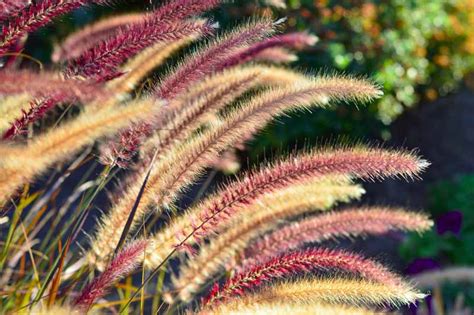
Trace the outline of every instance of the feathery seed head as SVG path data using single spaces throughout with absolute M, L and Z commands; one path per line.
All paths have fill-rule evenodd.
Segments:
M 379 264 L 355 254 L 348 253 L 341 251 L 322 249 L 311 249 L 303 251 L 290 253 L 270 259 L 262 264 L 251 267 L 248 271 L 236 275 L 231 278 L 219 289 L 213 289 L 211 293 L 205 300 L 204 305 L 211 304 L 221 301 L 236 295 L 242 295 L 245 291 L 253 289 L 267 282 L 280 278 L 286 278 L 293 274 L 301 272 L 307 272 L 313 269 L 332 269 L 334 268 L 359 275 L 369 280 L 395 287 L 402 286 L 403 282 L 398 276 L 392 273 Z
M 173 42 L 197 33 L 208 34 L 213 32 L 212 24 L 192 21 L 174 22 L 164 21 L 155 19 L 153 14 L 149 14 L 142 22 L 130 25 L 113 36 L 108 38 L 97 45 L 87 50 L 77 58 L 70 62 L 66 74 L 70 76 L 82 76 L 94 79 L 98 81 L 103 81 L 120 75 L 118 68 L 123 62 L 132 57 L 144 49 L 153 45 L 159 42 Z
M 261 290 L 253 294 L 248 294 L 232 300 L 216 305 L 212 308 L 208 307 L 203 309 L 205 315 L 207 310 L 212 313 L 214 309 L 218 310 L 222 307 L 232 311 L 244 307 L 261 303 L 277 303 L 283 301 L 288 304 L 295 304 L 326 303 L 334 305 L 346 304 L 359 307 L 362 306 L 397 306 L 410 304 L 427 296 L 412 288 L 410 285 L 394 286 L 367 280 L 335 278 L 334 279 L 315 278 L 306 280 L 299 280 L 295 282 L 288 282 L 265 287 Z
M 77 308 L 86 312 L 96 300 L 102 297 L 113 284 L 134 270 L 138 265 L 142 259 L 147 243 L 146 241 L 140 240 L 132 243 L 120 251 L 113 259 L 103 272 L 82 290 L 81 294 L 76 298 L 73 304 Z
M 179 278 L 173 279 L 174 287 L 173 291 L 180 300 L 188 302 L 195 292 L 209 279 L 222 269 L 232 270 L 236 263 L 232 261 L 236 256 L 240 255 L 251 240 L 257 238 L 282 221 L 302 214 L 314 211 L 325 210 L 329 208 L 339 201 L 343 202 L 353 198 L 359 198 L 363 191 L 359 186 L 350 184 L 350 180 L 342 177 L 329 177 L 308 182 L 301 185 L 294 185 L 287 188 L 264 195 L 254 203 L 243 207 L 229 223 L 219 228 L 219 233 L 207 244 L 200 245 L 199 254 L 188 261 L 187 265 L 180 267 Z M 154 267 L 153 262 L 158 261 L 153 257 L 167 248 L 163 244 L 158 244 L 157 248 L 151 249 L 144 267 Z M 226 230 L 222 232 L 228 226 Z
M 114 35 L 123 28 L 129 25 L 141 22 L 145 18 L 146 14 L 140 13 L 134 13 L 130 14 L 127 14 L 115 16 L 101 20 L 78 31 L 70 35 L 59 45 L 55 47 L 51 57 L 54 62 L 64 62 L 78 57 L 85 51 L 100 43 L 102 41 Z
M 402 231 L 415 231 L 420 232 L 425 231 L 432 227 L 433 222 L 425 215 L 414 213 L 401 209 L 382 207 L 369 207 L 371 208 L 351 209 L 347 209 L 343 211 L 337 211 L 306 218 L 302 220 L 282 227 L 256 241 L 246 249 L 245 257 L 240 264 L 239 269 L 244 269 L 248 266 L 263 261 L 269 257 L 275 256 L 287 251 L 301 247 L 306 243 L 315 242 L 319 242 L 338 237 L 345 237 L 371 235 L 378 235 L 397 230 Z
M 26 6 L 21 6 L 22 10 L 15 11 L 13 15 L 9 17 L 6 24 L 2 28 L 0 35 L 0 55 L 8 52 L 11 47 L 22 37 L 29 32 L 34 31 L 50 22 L 52 19 L 70 12 L 84 5 L 95 3 L 100 4 L 106 2 L 103 0 L 71 0 L 67 1 L 63 0 L 46 0 L 42 1 L 36 1 Z
M 178 67 L 164 78 L 156 88 L 156 95 L 161 98 L 166 99 L 170 99 L 183 92 L 192 83 L 196 82 L 201 79 L 210 74 L 223 69 L 222 66 L 232 53 L 237 50 L 270 35 L 274 29 L 273 25 L 270 20 L 266 19 L 251 22 L 228 33 L 213 42 L 199 51 L 185 59 Z
M 419 158 L 410 153 L 385 150 L 374 148 L 343 148 L 328 150 L 315 150 L 311 152 L 292 156 L 288 159 L 279 161 L 271 167 L 264 168 L 259 171 L 251 171 L 241 179 L 236 181 L 219 191 L 214 195 L 188 211 L 186 215 L 173 222 L 166 233 L 157 235 L 157 242 L 167 248 L 170 241 L 176 244 L 182 243 L 182 239 L 176 241 L 173 236 L 177 234 L 191 236 L 191 241 L 198 241 L 217 230 L 245 207 L 255 202 L 260 197 L 270 192 L 310 180 L 329 175 L 342 175 L 370 179 L 380 179 L 386 177 L 409 176 L 415 176 L 422 170 L 418 165 Z M 154 255 L 158 260 L 164 258 L 159 255 Z M 189 223 L 183 226 L 187 222 L 195 222 L 191 227 Z M 180 159 L 174 159 L 175 164 Z M 185 238 L 188 243 L 189 238 Z
M 153 114 L 156 101 L 143 99 L 132 102 L 128 105 L 118 108 L 112 108 L 96 111 L 85 111 L 75 119 L 63 125 L 49 131 L 37 137 L 27 145 L 14 145 L 6 144 L 0 145 L 0 164 L 3 171 L 0 175 L 0 201 L 4 200 L 10 196 L 20 185 L 30 181 L 38 175 L 42 173 L 52 165 L 69 157 L 85 146 L 94 143 L 97 139 L 113 134 L 133 122 L 142 120 Z

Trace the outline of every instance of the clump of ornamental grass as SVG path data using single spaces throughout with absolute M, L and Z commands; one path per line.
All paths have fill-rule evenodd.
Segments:
M 0 130 L 3 136 L 0 145 L 0 265 L 1 309 L 7 312 L 73 314 L 154 310 L 159 313 L 191 312 L 204 314 L 259 313 L 375 314 L 387 307 L 395 307 L 415 302 L 425 296 L 396 273 L 363 255 L 317 246 L 323 241 L 402 231 L 426 231 L 432 224 L 427 216 L 404 209 L 379 206 L 335 210 L 336 205 L 359 199 L 365 193 L 359 181 L 392 178 L 415 179 L 429 164 L 414 153 L 360 144 L 303 149 L 249 169 L 202 197 L 202 192 L 185 210 L 179 205 L 190 196 L 187 191 L 207 176 L 208 184 L 213 179 L 208 170 L 237 162 L 235 153 L 276 117 L 296 111 L 330 107 L 338 102 L 368 102 L 383 95 L 376 83 L 346 75 L 298 73 L 280 64 L 294 60 L 296 51 L 317 43 L 317 37 L 304 32 L 283 34 L 285 19 L 256 17 L 229 30 L 220 30 L 217 23 L 200 15 L 218 6 L 218 0 L 172 0 L 144 13 L 127 14 L 104 19 L 72 34 L 55 47 L 52 58 L 55 65 L 35 72 L 22 52 L 29 35 L 54 19 L 84 5 L 109 5 L 108 1 L 68 0 L 6 0 L 0 6 Z M 172 54 L 179 55 L 177 64 L 165 65 Z M 180 53 L 180 48 L 196 44 L 191 53 Z M 110 197 L 107 205 L 99 201 L 106 190 Z M 92 229 L 89 217 L 99 217 Z M 162 70 L 158 76 L 152 73 L 159 66 Z M 203 193 L 208 189 L 206 183 L 200 186 Z

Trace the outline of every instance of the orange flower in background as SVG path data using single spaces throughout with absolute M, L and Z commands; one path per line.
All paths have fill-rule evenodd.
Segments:
M 442 67 L 448 67 L 450 64 L 450 59 L 448 55 L 438 55 L 433 58 L 433 59 L 436 64 Z

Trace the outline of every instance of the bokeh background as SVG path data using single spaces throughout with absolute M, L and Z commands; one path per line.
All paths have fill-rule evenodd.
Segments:
M 317 73 L 340 72 L 372 78 L 382 86 L 385 94 L 379 101 L 360 108 L 347 104 L 340 104 L 332 109 L 302 113 L 283 118 L 271 125 L 238 155 L 244 168 L 248 161 L 255 161 L 293 147 L 301 147 L 308 144 L 358 140 L 411 149 L 417 148 L 433 164 L 421 181 L 408 183 L 397 181 L 366 185 L 368 192 L 364 202 L 405 206 L 430 212 L 436 221 L 434 230 L 426 235 L 388 236 L 384 241 L 369 241 L 353 245 L 376 256 L 382 251 L 388 253 L 380 258 L 408 274 L 474 264 L 474 0 L 268 0 L 261 2 L 240 0 L 227 3 L 212 14 L 224 28 L 255 15 L 263 15 L 288 18 L 284 31 L 307 30 L 319 37 L 319 42 L 313 47 L 298 54 L 298 60 L 289 65 Z M 44 63 L 48 63 L 52 47 L 73 30 L 101 17 L 122 11 L 129 12 L 158 4 L 135 0 L 109 7 L 79 10 L 39 32 L 47 37 L 33 35 L 28 41 L 26 52 Z M 413 312 L 443 314 L 440 304 L 447 314 L 474 314 L 474 286 L 461 283 L 447 283 L 432 289 L 434 295 Z M 51 49 L 34 50 L 45 45 Z

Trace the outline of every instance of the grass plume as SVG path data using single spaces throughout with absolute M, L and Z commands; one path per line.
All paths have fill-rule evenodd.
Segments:
M 70 12 L 75 9 L 87 4 L 96 3 L 100 4 L 106 2 L 103 0 L 45 0 L 43 1 L 33 2 L 19 11 L 14 12 L 7 20 L 1 31 L 0 38 L 0 55 L 5 53 L 23 36 L 30 32 L 32 32 L 49 23 L 52 19 Z
M 172 291 L 181 301 L 189 301 L 193 294 L 197 292 L 202 286 L 220 271 L 224 270 L 229 271 L 233 269 L 236 264 L 235 260 L 241 255 L 251 240 L 256 239 L 279 223 L 304 213 L 327 210 L 339 202 L 347 202 L 352 199 L 358 199 L 364 191 L 359 186 L 351 184 L 349 180 L 339 177 L 335 178 L 329 177 L 316 180 L 300 185 L 294 185 L 282 190 L 263 195 L 258 201 L 242 210 L 236 217 L 227 224 L 229 228 L 216 235 L 209 244 L 203 244 L 199 249 L 199 254 L 187 261 L 186 265 L 180 267 L 179 276 L 173 280 L 174 287 Z M 148 266 L 150 259 L 146 259 L 144 266 Z M 172 296 L 168 295 L 168 301 L 171 301 Z M 153 253 L 148 257 L 153 258 Z
M 221 307 L 230 311 L 237 310 L 241 308 L 262 303 L 278 303 L 284 300 L 286 304 L 299 304 L 324 303 L 337 305 L 342 304 L 357 306 L 397 306 L 410 304 L 425 296 L 408 285 L 402 286 L 392 286 L 381 283 L 358 279 L 349 279 L 337 278 L 333 279 L 315 278 L 314 279 L 302 280 L 295 282 L 288 282 L 274 285 L 251 295 L 247 295 L 238 299 L 231 300 L 226 303 L 219 304 L 215 307 L 218 313 Z
M 117 254 L 104 271 L 82 290 L 81 294 L 76 298 L 73 304 L 76 308 L 86 312 L 90 309 L 91 305 L 98 299 L 102 297 L 106 294 L 107 290 L 111 288 L 115 282 L 126 276 L 131 272 L 135 270 L 143 256 L 146 246 L 146 241 L 136 241 L 123 249 Z
M 379 264 L 368 259 L 363 258 L 355 254 L 332 250 L 322 249 L 311 249 L 298 252 L 293 252 L 272 258 L 261 264 L 253 266 L 249 270 L 234 276 L 228 280 L 220 288 L 217 283 L 211 291 L 210 295 L 205 298 L 204 306 L 214 304 L 237 295 L 243 295 L 246 291 L 254 289 L 268 282 L 281 278 L 289 277 L 289 275 L 303 272 L 307 272 L 313 269 L 338 269 L 358 275 L 368 280 L 394 287 L 402 286 L 403 281 L 396 275 L 392 273 Z
M 192 21 L 187 21 L 179 23 L 174 23 L 164 20 L 157 19 L 153 14 L 149 14 L 141 23 L 134 24 L 127 26 L 126 31 L 122 31 L 113 36 L 108 38 L 97 45 L 89 49 L 76 58 L 71 61 L 66 72 L 70 76 L 78 76 L 91 77 L 98 81 L 102 81 L 119 76 L 118 67 L 129 58 L 132 57 L 144 49 L 153 45 L 159 42 L 173 42 L 181 39 L 196 33 L 210 34 L 213 30 L 213 26 L 207 23 L 203 23 Z
M 310 217 L 283 227 L 263 237 L 246 249 L 246 259 L 241 263 L 241 267 L 260 261 L 266 257 L 271 257 L 302 246 L 306 243 L 319 242 L 339 237 L 352 237 L 370 235 L 379 235 L 387 233 L 391 231 L 411 231 L 422 232 L 428 230 L 432 227 L 433 223 L 426 215 L 407 211 L 402 209 L 383 207 L 370 207 L 366 208 L 347 209 L 343 211 L 337 211 L 317 216 Z
M 264 194 L 312 179 L 320 178 L 329 175 L 342 175 L 370 179 L 401 176 L 408 177 L 417 176 L 426 166 L 426 162 L 414 156 L 410 153 L 384 150 L 373 148 L 342 148 L 330 150 L 314 151 L 289 157 L 276 163 L 272 166 L 250 172 L 245 176 L 220 190 L 196 206 L 190 209 L 183 215 L 171 221 L 170 225 L 161 232 L 157 233 L 152 239 L 150 261 L 157 265 L 161 263 L 166 254 L 182 242 L 183 237 L 188 245 L 200 240 L 206 235 L 210 235 L 244 207 L 254 202 Z M 181 235 L 178 239 L 175 235 Z
M 285 315 L 289 314 L 298 315 L 316 314 L 321 315 L 369 315 L 384 314 L 360 307 L 353 307 L 341 305 L 331 305 L 314 301 L 315 302 L 296 303 L 280 302 L 274 301 L 274 302 L 247 304 L 241 303 L 237 306 L 238 302 L 234 303 L 220 305 L 219 307 L 211 310 L 204 310 L 197 314 L 206 315 L 243 315 L 250 314 L 263 315 L 267 314 L 280 315 Z
M 115 16 L 101 20 L 78 31 L 70 35 L 59 45 L 55 47 L 52 56 L 52 60 L 55 62 L 62 62 L 77 58 L 85 51 L 93 47 L 109 37 L 117 33 L 120 29 L 132 24 L 139 23 L 145 18 L 146 14 L 140 13 L 132 13 L 130 14 L 126 14 Z
M 49 167 L 68 158 L 86 145 L 93 144 L 97 139 L 114 133 L 128 125 L 133 121 L 139 121 L 153 113 L 154 101 L 145 99 L 134 102 L 122 108 L 107 109 L 102 111 L 94 112 L 87 111 L 69 123 L 52 130 L 38 137 L 27 145 L 14 145 L 4 144 L 0 145 L 0 165 L 3 171 L 0 177 L 0 200 L 4 200 L 13 194 L 18 187 L 44 172 Z

